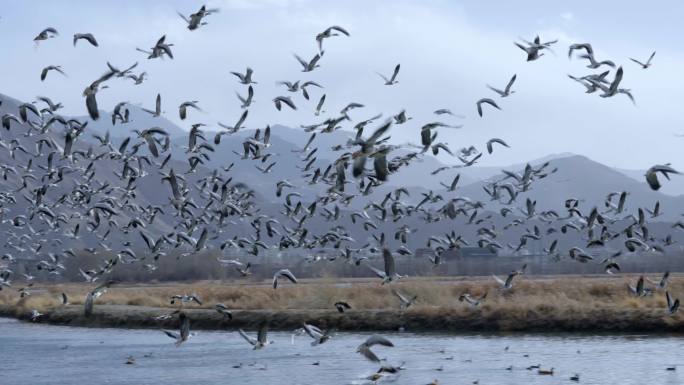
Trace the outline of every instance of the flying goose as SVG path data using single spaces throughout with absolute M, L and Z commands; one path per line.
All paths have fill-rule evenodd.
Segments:
M 242 97 L 237 91 L 236 94 L 241 103 L 241 108 L 244 109 L 249 107 L 253 102 L 254 91 L 252 85 L 250 84 L 248 88 L 248 90 L 247 97 Z
M 279 277 L 284 277 L 288 279 L 291 283 L 297 284 L 298 282 L 296 278 L 289 269 L 281 269 L 276 272 L 273 277 L 273 288 L 276 289 L 278 285 L 278 281 Z
M 304 60 L 299 56 L 295 54 L 293 55 L 302 66 L 303 67 L 302 72 L 310 72 L 319 67 L 318 62 L 322 56 L 322 54 L 317 54 L 308 62 Z
M 400 308 L 403 310 L 407 309 L 414 303 L 417 298 L 417 295 L 414 295 L 414 296 L 410 298 L 405 295 L 397 290 L 392 289 L 392 293 L 400 300 Z
M 201 111 L 201 110 L 198 105 L 197 106 L 198 101 L 187 101 L 182 103 L 179 107 L 179 116 L 181 120 L 182 120 L 186 119 L 187 115 L 187 109 L 189 108 L 193 108 L 199 111 Z
M 291 108 L 293 110 L 297 110 L 297 107 L 289 96 L 287 97 L 283 96 L 279 96 L 275 98 L 274 97 L 273 101 L 277 110 L 281 112 L 282 105 L 284 104 Z
M 33 40 L 37 43 L 40 41 L 50 39 L 48 38 L 53 38 L 59 35 L 58 31 L 54 28 L 53 27 L 49 27 L 47 28 L 46 28 L 37 35 Z
M 660 189 L 661 185 L 657 177 L 657 173 L 662 173 L 663 176 L 669 180 L 669 174 L 679 174 L 681 173 L 674 169 L 668 164 L 663 165 L 655 165 L 648 169 L 645 175 L 646 180 L 649 186 L 652 190 L 656 191 Z
M 378 72 L 376 72 L 384 81 L 386 86 L 387 85 L 393 85 L 398 83 L 398 79 L 397 81 L 396 78 L 399 72 L 400 68 L 400 64 L 397 64 L 394 69 L 392 74 L 390 78 L 385 77 L 384 75 Z
M 653 58 L 656 53 L 656 51 L 653 51 L 646 63 L 643 63 L 638 60 L 632 58 L 628 58 L 632 61 L 636 63 L 642 67 L 642 69 L 647 69 L 652 66 L 651 62 Z
M 383 248 L 382 253 L 383 253 L 384 267 L 384 272 L 369 265 L 369 268 L 371 268 L 379 278 L 382 278 L 382 284 L 389 283 L 398 280 L 403 277 L 396 272 L 394 256 L 393 258 L 391 251 L 387 248 Z
M 323 49 L 322 45 L 324 39 L 329 38 L 335 36 L 339 36 L 339 34 L 334 32 L 339 32 L 345 36 L 349 37 L 350 35 L 348 31 L 342 27 L 334 25 L 325 29 L 324 31 L 318 34 L 315 39 L 318 45 L 319 53 L 323 54 Z
M 61 66 L 50 65 L 42 69 L 40 77 L 41 81 L 43 81 L 46 79 L 48 72 L 53 70 L 65 76 L 67 76 L 65 72 L 63 71 Z
M 223 316 L 228 318 L 230 321 L 233 318 L 232 313 L 228 308 L 227 306 L 221 303 L 215 305 L 215 309 L 218 313 L 223 315 Z
M 240 83 L 243 84 L 249 85 L 250 84 L 258 84 L 252 80 L 253 70 L 252 68 L 248 67 L 247 67 L 245 72 L 244 74 L 237 72 L 231 71 L 230 73 L 237 77 L 238 77 Z
M 491 276 L 496 280 L 496 282 L 500 284 L 502 290 L 507 290 L 512 288 L 513 286 L 513 278 L 519 274 L 518 270 L 513 272 L 509 273 L 505 281 L 494 275 Z
M 615 63 L 609 60 L 600 61 L 600 62 L 596 60 L 593 54 L 584 54 L 579 57 L 585 59 L 589 60 L 589 65 L 588 63 L 587 68 L 596 69 L 602 66 L 602 65 L 606 65 L 610 67 L 615 68 Z
M 316 326 L 307 324 L 308 323 L 303 323 L 303 328 L 307 335 L 309 335 L 314 341 L 311 342 L 311 346 L 316 346 L 324 343 L 328 341 L 331 337 L 328 330 L 324 332 Z
M 477 110 L 480 117 L 484 116 L 483 115 L 482 104 L 488 104 L 497 109 L 501 110 L 501 109 L 496 103 L 496 102 L 489 98 L 482 98 L 476 102 Z
M 517 78 L 517 74 L 514 74 L 509 81 L 504 90 L 501 90 L 493 87 L 489 85 L 487 85 L 487 87 L 501 96 L 503 98 L 511 95 L 516 92 L 510 89 Z
M 344 313 L 346 309 L 347 310 L 351 309 L 351 307 L 347 302 L 341 301 L 339 301 L 334 304 L 334 305 L 337 310 L 340 313 Z
M 370 348 L 376 345 L 380 345 L 390 347 L 394 346 L 392 342 L 385 338 L 377 335 L 371 336 L 357 348 L 357 352 L 363 355 L 367 359 L 372 362 L 378 363 L 380 360 Z
M 666 292 L 666 297 L 668 312 L 671 316 L 672 315 L 678 311 L 680 304 L 680 303 L 679 299 L 675 299 L 674 302 L 669 292 L 667 290 Z
M 187 23 L 188 30 L 193 31 L 200 27 L 198 26 L 206 25 L 207 23 L 202 21 L 204 17 L 214 13 L 218 12 L 218 9 L 206 9 L 205 4 L 196 12 L 191 14 L 187 17 L 178 11 L 178 15 Z
M 198 305 L 202 305 L 202 303 L 199 297 L 195 294 L 187 295 L 189 294 L 184 294 L 180 295 L 174 295 L 170 297 L 170 304 L 175 304 L 178 300 L 179 302 L 181 307 L 182 307 L 184 303 L 188 303 L 193 302 L 197 303 Z
M 670 272 L 666 271 L 663 275 L 659 281 L 654 281 L 647 278 L 648 281 L 656 286 L 656 288 L 662 290 L 666 288 L 669 282 Z
M 77 41 L 82 39 L 87 41 L 88 42 L 93 46 L 98 47 L 98 43 L 95 38 L 91 33 L 75 33 L 73 37 L 73 46 L 75 47 L 77 43 Z
M 190 323 L 189 319 L 184 312 L 180 311 L 179 314 L 179 333 L 174 332 L 165 330 L 162 330 L 167 336 L 175 340 L 175 346 L 179 347 L 190 338 Z
M 508 148 L 509 148 L 509 146 L 506 142 L 501 139 L 497 138 L 493 138 L 489 140 L 488 140 L 486 144 L 486 147 L 489 154 L 492 154 L 493 150 L 493 144 L 496 143 Z
M 476 307 L 480 305 L 486 298 L 487 297 L 487 293 L 483 294 L 480 298 L 474 298 L 468 293 L 464 293 L 459 296 L 459 301 L 462 302 L 466 302 L 472 306 Z
M 268 324 L 264 322 L 260 326 L 258 331 L 257 338 L 254 338 L 246 334 L 242 329 L 238 329 L 239 334 L 251 345 L 253 346 L 253 350 L 258 350 L 264 348 L 274 342 L 267 339 Z

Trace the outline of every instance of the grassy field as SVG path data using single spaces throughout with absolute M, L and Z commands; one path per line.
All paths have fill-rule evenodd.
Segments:
M 401 327 L 438 330 L 565 330 L 684 331 L 684 322 L 680 314 L 667 314 L 664 291 L 657 291 L 651 296 L 636 298 L 627 291 L 627 283 L 634 285 L 637 276 L 621 277 L 598 276 L 594 277 L 564 276 L 553 277 L 526 276 L 516 278 L 513 289 L 502 292 L 492 277 L 460 278 L 409 278 L 395 284 L 382 286 L 375 280 L 308 280 L 296 285 L 286 283 L 274 290 L 269 283 L 207 282 L 148 285 L 115 285 L 95 303 L 95 318 L 103 325 L 155 327 L 155 323 L 142 320 L 178 307 L 170 304 L 169 298 L 176 294 L 197 294 L 204 304 L 185 305 L 189 315 L 205 328 L 242 327 L 266 318 L 275 321 L 276 327 L 289 328 L 306 321 L 343 329 L 380 329 L 389 330 Z M 36 284 L 32 295 L 21 300 L 16 290 L 6 289 L 0 292 L 0 301 L 5 313 L 24 314 L 36 309 L 51 316 L 52 322 L 88 325 L 89 320 L 79 319 L 86 292 L 96 286 L 92 284 L 70 284 L 43 286 Z M 684 295 L 684 276 L 673 276 L 668 289 L 674 298 Z M 400 310 L 400 301 L 390 290 L 396 289 L 408 296 L 417 296 L 417 301 L 407 310 Z M 457 300 L 463 292 L 478 297 L 487 292 L 487 298 L 480 306 L 474 307 Z M 219 302 L 236 311 L 233 321 L 227 322 L 212 309 Z M 340 315 L 332 305 L 338 301 L 348 302 L 353 309 Z M 61 292 L 66 293 L 72 306 L 61 306 Z M 117 321 L 107 322 L 108 315 Z

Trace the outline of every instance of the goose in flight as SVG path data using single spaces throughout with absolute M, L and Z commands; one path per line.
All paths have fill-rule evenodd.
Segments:
M 349 305 L 349 303 L 343 301 L 339 301 L 334 304 L 335 307 L 339 313 L 344 313 L 346 309 L 347 310 L 351 309 L 351 305 Z
M 482 117 L 483 115 L 482 104 L 488 104 L 497 109 L 501 110 L 501 108 L 497 105 L 495 101 L 489 98 L 482 98 L 476 102 L 477 110 L 479 116 Z
M 414 295 L 414 296 L 410 298 L 405 295 L 397 290 L 392 289 L 392 293 L 400 300 L 400 308 L 403 310 L 408 309 L 416 300 L 418 295 Z
M 384 84 L 390 86 L 388 85 L 393 85 L 398 83 L 398 80 L 396 80 L 398 74 L 400 69 L 400 64 L 397 64 L 394 69 L 393 73 L 390 78 L 385 77 L 384 75 L 378 72 L 375 72 L 384 80 Z
M 495 275 L 492 276 L 495 280 L 500 285 L 502 290 L 507 290 L 512 288 L 513 286 L 513 281 L 514 277 L 518 275 L 520 273 L 518 271 L 514 271 L 510 273 L 509 273 L 505 281 Z
M 287 97 L 283 96 L 279 96 L 273 99 L 273 101 L 275 106 L 278 111 L 281 111 L 283 103 L 289 107 L 293 110 L 297 110 L 297 107 L 289 96 Z
M 511 89 L 511 88 L 516 79 L 517 75 L 518 74 L 514 74 L 509 81 L 504 90 L 501 90 L 493 87 L 489 85 L 487 85 L 487 87 L 498 94 L 503 98 L 504 97 L 510 96 L 512 94 L 516 92 L 512 90 Z
M 106 293 L 108 288 L 116 282 L 112 280 L 109 280 L 91 291 L 87 293 L 86 298 L 84 302 L 84 313 L 85 317 L 90 317 L 92 314 L 94 306 L 94 301 L 102 295 Z
M 318 34 L 315 39 L 318 45 L 319 53 L 323 53 L 323 40 L 335 36 L 339 36 L 338 32 L 348 37 L 350 36 L 348 31 L 342 27 L 336 25 L 327 28 L 322 32 Z
M 631 58 L 628 58 L 632 61 L 636 63 L 642 67 L 642 69 L 649 69 L 647 68 L 651 67 L 652 63 L 651 63 L 653 58 L 656 53 L 655 50 L 650 56 L 646 63 L 642 63 L 641 61 Z
M 94 34 L 88 33 L 75 33 L 73 37 L 73 46 L 75 47 L 77 43 L 77 41 L 82 39 L 85 40 L 91 44 L 92 46 L 97 47 L 99 46 L 97 41 L 93 35 Z
M 215 305 L 215 309 L 217 312 L 230 320 L 233 318 L 232 313 L 228 308 L 227 306 L 221 303 Z
M 368 267 L 373 271 L 374 271 L 377 276 L 382 279 L 382 284 L 389 283 L 398 280 L 404 277 L 396 273 L 395 262 L 394 258 L 391 252 L 388 248 L 383 248 L 384 271 L 375 268 L 371 266 Z
M 317 68 L 321 66 L 317 64 L 320 59 L 322 56 L 322 54 L 317 54 L 308 62 L 304 60 L 299 56 L 295 54 L 294 55 L 294 56 L 301 65 L 303 67 L 302 72 L 310 72 Z
M 196 30 L 200 26 L 208 24 L 202 21 L 204 17 L 214 13 L 218 12 L 218 9 L 206 9 L 205 4 L 196 12 L 191 14 L 187 17 L 178 11 L 178 15 L 188 24 L 187 27 L 190 31 Z
M 667 290 L 666 292 L 666 297 L 668 312 L 671 316 L 672 315 L 678 311 L 680 304 L 680 303 L 679 299 L 675 299 L 674 302 L 669 292 Z
M 493 144 L 496 143 L 508 148 L 509 148 L 509 145 L 501 139 L 497 138 L 493 138 L 486 142 L 486 147 L 489 154 L 492 154 L 493 150 Z
M 190 338 L 190 323 L 189 319 L 185 313 L 181 311 L 179 314 L 179 331 L 178 333 L 166 330 L 162 330 L 167 336 L 175 340 L 175 346 L 179 347 Z
M 322 109 L 325 102 L 326 96 L 326 94 L 323 94 L 319 100 L 316 106 L 316 108 L 314 114 L 315 116 L 319 116 L 321 113 L 325 113 L 324 109 L 323 111 Z
M 645 288 L 644 283 L 644 275 L 640 276 L 637 282 L 636 286 L 627 285 L 630 292 L 637 297 L 642 297 L 648 294 L 648 290 Z
M 585 50 L 587 55 L 593 55 L 594 53 L 592 46 L 588 43 L 577 43 L 569 46 L 568 55 L 569 60 L 572 56 L 572 53 L 576 50 L 580 50 L 584 49 Z
M 371 336 L 357 348 L 357 352 L 363 355 L 367 359 L 372 362 L 377 363 L 381 361 L 374 352 L 370 348 L 376 345 L 380 345 L 388 347 L 394 347 L 393 343 L 387 339 L 380 336 L 375 335 Z
M 666 288 L 669 282 L 670 272 L 666 271 L 663 275 L 660 280 L 656 281 L 651 280 L 647 278 L 647 279 L 651 284 L 655 285 L 656 289 L 658 289 L 662 290 Z
M 668 164 L 663 165 L 655 165 L 647 170 L 645 177 L 647 182 L 649 186 L 652 190 L 656 191 L 660 189 L 661 185 L 658 179 L 658 173 L 661 173 L 665 178 L 670 179 L 669 174 L 679 174 L 681 173 L 674 169 Z
M 264 348 L 274 342 L 267 339 L 268 326 L 265 322 L 260 325 L 256 339 L 246 334 L 242 329 L 238 329 L 239 334 L 251 345 L 253 346 L 253 350 L 258 350 Z
M 40 317 L 44 316 L 44 314 L 35 309 L 33 309 L 30 316 L 32 322 L 37 322 Z
M 201 109 L 197 106 L 198 101 L 187 101 L 182 103 L 179 107 L 179 115 L 181 120 L 185 120 L 187 116 L 187 112 L 188 108 L 193 108 L 199 111 L 201 111 Z
M 98 79 L 92 83 L 84 90 L 83 95 L 85 98 L 87 110 L 91 119 L 95 120 L 99 119 L 99 112 L 97 104 L 96 95 L 99 90 L 108 86 L 100 86 L 101 84 L 110 79 L 115 75 L 115 72 L 109 71 L 103 75 Z
M 40 41 L 46 40 L 50 38 L 53 38 L 59 35 L 58 31 L 54 28 L 52 27 L 48 27 L 39 33 L 33 40 L 37 43 Z
M 316 346 L 324 343 L 328 341 L 331 337 L 329 330 L 324 332 L 316 326 L 307 324 L 308 323 L 303 323 L 303 328 L 307 335 L 309 335 L 314 341 L 311 342 L 311 346 Z
M 233 266 L 235 269 L 237 271 L 244 277 L 251 275 L 250 269 L 251 267 L 251 263 L 249 262 L 245 265 L 241 262 L 237 260 L 229 260 L 217 258 L 218 262 L 225 266 Z
M 434 111 L 434 114 L 439 115 L 443 115 L 445 114 L 453 116 L 462 119 L 466 117 L 463 115 L 458 114 L 454 114 L 450 109 L 442 108 Z
M 148 54 L 148 59 L 161 58 L 165 57 L 163 55 L 167 55 L 172 59 L 174 58 L 172 53 L 171 48 L 173 44 L 166 43 L 166 35 L 163 35 L 155 44 L 149 51 L 138 48 L 136 50 L 143 53 Z
M 237 96 L 241 103 L 241 109 L 244 109 L 249 107 L 253 102 L 254 91 L 252 85 L 250 84 L 248 88 L 247 97 L 244 97 L 237 92 L 236 93 Z
M 615 63 L 609 60 L 600 61 L 600 62 L 596 60 L 593 54 L 585 54 L 580 56 L 581 58 L 589 60 L 589 65 L 588 63 L 587 68 L 594 69 L 596 69 L 602 66 L 602 65 L 606 65 L 610 67 L 615 68 Z
M 146 112 L 151 114 L 153 117 L 157 117 L 161 116 L 162 112 L 161 107 L 161 96 L 158 92 L 155 103 L 155 109 L 154 111 L 144 108 L 141 109 Z
M 291 283 L 297 284 L 298 282 L 296 278 L 292 272 L 288 269 L 281 269 L 274 274 L 273 279 L 273 288 L 276 289 L 278 285 L 278 281 L 279 277 L 283 277 L 288 279 Z
M 238 78 L 240 83 L 243 84 L 249 85 L 250 84 L 258 84 L 252 80 L 253 70 L 252 68 L 248 67 L 247 67 L 245 72 L 244 74 L 237 72 L 231 71 L 230 73 Z
M 174 304 L 178 301 L 180 302 L 180 306 L 182 307 L 184 303 L 188 303 L 193 302 L 197 303 L 198 305 L 202 305 L 202 303 L 199 297 L 195 294 L 190 295 L 186 294 L 182 294 L 184 295 L 174 295 L 170 297 L 170 304 Z
M 486 298 L 487 297 L 487 293 L 486 293 L 479 298 L 474 298 L 468 293 L 464 293 L 459 296 L 459 301 L 462 302 L 466 302 L 472 306 L 476 307 L 480 305 Z
M 445 184 L 447 183 L 441 182 L 440 183 L 441 185 L 447 189 L 447 191 L 451 192 L 455 191 L 457 186 L 460 179 L 460 174 L 457 174 L 452 181 L 450 185 Z
M 302 83 L 300 87 L 300 88 L 305 99 L 308 100 L 310 99 L 309 93 L 307 90 L 308 86 L 309 87 L 315 86 L 313 87 L 324 88 L 321 85 L 313 81 L 307 81 L 303 83 Z
M 131 79 L 133 80 L 135 85 L 138 85 L 142 84 L 147 77 L 147 73 L 144 71 L 138 75 L 132 74 L 133 73 L 127 75 L 126 77 Z
M 61 74 L 66 77 L 67 76 L 65 72 L 63 71 L 61 66 L 51 65 L 47 66 L 42 69 L 40 77 L 41 81 L 45 80 L 47 76 L 49 71 L 53 71 L 53 70 Z
M 619 85 L 622 80 L 623 76 L 623 71 L 622 67 L 619 67 L 615 74 L 614 80 L 607 86 L 601 83 L 594 83 L 605 92 L 599 96 L 604 98 L 609 97 L 616 95 L 619 91 Z

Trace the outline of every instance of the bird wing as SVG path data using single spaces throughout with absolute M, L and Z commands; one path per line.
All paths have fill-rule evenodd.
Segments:
M 511 88 L 517 77 L 517 74 L 514 74 L 507 85 L 504 92 L 509 93 Z
M 492 275 L 492 276 L 496 281 L 498 283 L 503 286 L 504 284 L 505 286 L 505 282 L 502 279 L 495 275 Z
M 257 339 L 254 338 L 246 334 L 242 329 L 238 329 L 239 334 L 250 344 L 254 346 L 258 342 Z
M 392 255 L 390 250 L 388 248 L 384 248 L 383 251 L 383 255 L 385 272 L 386 276 L 391 277 L 395 275 L 396 275 L 395 265 L 395 261 Z
M 393 75 L 392 76 L 390 80 L 392 82 L 394 82 L 399 72 L 400 68 L 400 64 L 397 64 L 394 69 Z
M 161 331 L 163 332 L 169 337 L 175 340 L 178 340 L 180 337 L 181 336 L 177 333 L 171 331 L 165 330 L 162 329 Z
M 364 356 L 364 357 L 373 362 L 380 362 L 380 359 L 372 352 L 368 346 L 363 345 L 358 348 L 358 352 Z
M 375 335 L 373 335 L 366 340 L 364 344 L 365 345 L 369 347 L 371 347 L 375 345 L 380 345 L 390 347 L 394 347 L 393 343 L 386 338 L 381 336 Z
M 262 323 L 260 327 L 258 332 L 257 341 L 263 344 L 267 343 L 267 336 L 268 326 L 266 323 Z

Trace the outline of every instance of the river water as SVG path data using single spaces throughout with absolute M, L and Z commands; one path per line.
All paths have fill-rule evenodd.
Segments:
M 380 368 L 354 351 L 370 334 L 340 333 L 323 345 L 312 347 L 308 336 L 293 337 L 291 333 L 275 332 L 268 334 L 275 343 L 255 352 L 236 332 L 200 331 L 181 347 L 175 347 L 173 341 L 159 330 L 144 330 L 77 328 L 21 322 L 0 317 L 0 384 L 14 385 L 71 384 L 174 384 L 260 384 L 372 384 L 367 378 Z M 382 333 L 393 342 L 395 347 L 374 347 L 372 351 L 385 360 L 382 365 L 403 365 L 404 371 L 381 378 L 377 383 L 410 384 L 427 384 L 436 379 L 442 384 L 529 384 L 572 384 L 571 377 L 579 373 L 580 384 L 684 384 L 684 337 L 676 336 L 615 335 L 433 334 L 403 333 Z M 554 368 L 554 376 L 541 375 L 529 367 L 538 364 L 544 369 Z M 126 364 L 129 357 L 134 357 L 134 364 Z

